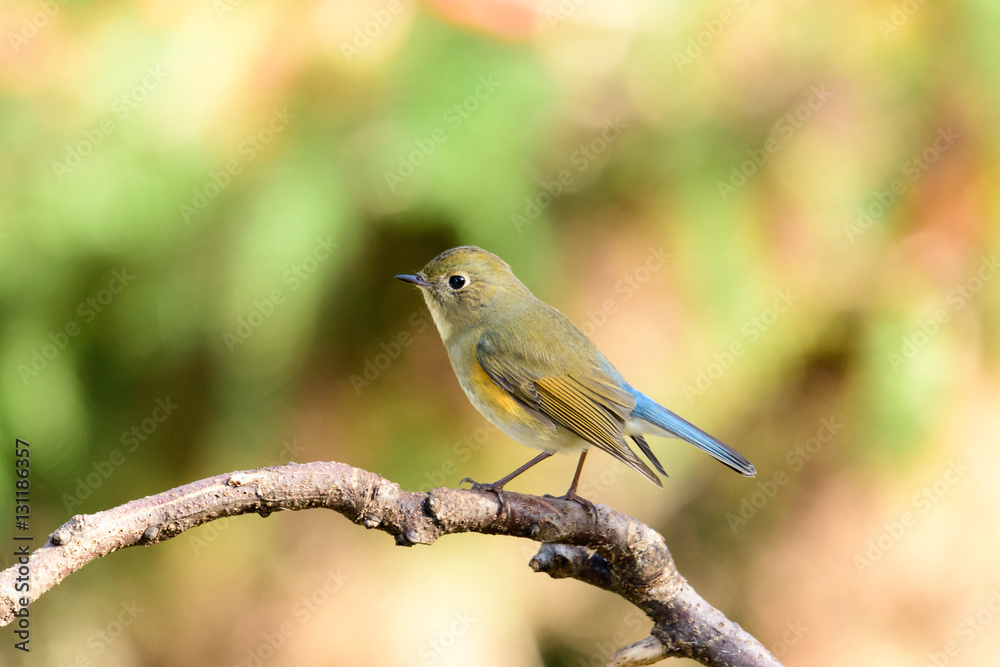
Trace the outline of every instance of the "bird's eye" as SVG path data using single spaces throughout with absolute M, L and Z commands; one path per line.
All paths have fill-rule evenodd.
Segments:
M 460 275 L 453 275 L 448 278 L 448 283 L 451 289 L 456 290 L 456 291 L 462 288 L 466 283 L 466 278 Z

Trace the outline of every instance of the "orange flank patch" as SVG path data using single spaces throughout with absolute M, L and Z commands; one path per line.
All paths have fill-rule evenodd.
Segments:
M 509 421 L 517 423 L 529 423 L 529 416 L 520 403 L 506 391 L 496 384 L 479 364 L 472 364 L 471 379 L 479 400 L 484 403 L 484 407 Z

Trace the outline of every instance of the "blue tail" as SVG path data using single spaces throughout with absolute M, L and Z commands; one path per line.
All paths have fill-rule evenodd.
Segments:
M 744 457 L 733 449 L 631 387 L 626 387 L 636 397 L 637 403 L 631 415 L 688 442 L 711 455 L 729 467 L 743 475 L 752 477 L 756 475 L 755 467 Z

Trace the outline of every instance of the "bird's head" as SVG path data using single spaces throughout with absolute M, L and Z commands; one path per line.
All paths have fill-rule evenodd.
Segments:
M 417 274 L 396 275 L 396 278 L 415 285 L 420 288 L 440 334 L 445 341 L 453 335 L 481 323 L 484 317 L 488 319 L 502 315 L 505 309 L 513 307 L 524 293 L 530 294 L 525 286 L 513 274 L 508 264 L 495 255 L 475 246 L 461 246 L 444 251 L 433 259 Z

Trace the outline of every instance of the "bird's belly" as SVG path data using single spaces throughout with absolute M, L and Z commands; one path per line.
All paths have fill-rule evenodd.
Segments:
M 590 447 L 590 443 L 578 436 L 572 431 L 560 425 L 543 423 L 491 379 L 477 364 L 467 375 L 469 379 L 459 382 L 473 406 L 492 424 L 504 433 L 522 444 L 547 452 L 579 452 Z

